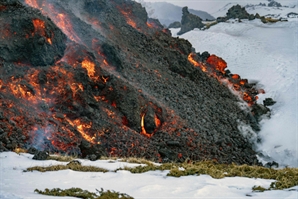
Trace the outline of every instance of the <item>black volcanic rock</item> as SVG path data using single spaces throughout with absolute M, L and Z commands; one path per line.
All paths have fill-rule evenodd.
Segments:
M 171 28 L 181 28 L 181 23 L 177 21 L 176 22 L 172 22 L 174 23 L 169 24 L 168 28 L 170 29 Z
M 183 7 L 182 12 L 183 13 L 181 23 L 181 30 L 176 34 L 181 35 L 185 33 L 194 29 L 195 28 L 203 28 L 205 26 L 202 22 L 202 19 L 199 17 L 193 14 L 192 14 L 188 11 L 188 7 Z
M 237 4 L 238 5 L 233 6 L 228 10 L 227 15 L 227 19 L 237 19 L 235 18 L 242 19 L 246 19 L 253 20 L 254 18 L 254 16 L 249 14 L 245 9 L 245 7 L 241 7 L 241 6 Z
M 34 155 L 32 159 L 37 160 L 47 160 L 48 156 L 49 158 L 49 153 L 44 151 L 37 151 Z
M 34 67 L 25 64 L 21 67 L 12 61 L 0 60 L 0 110 L 3 114 L 0 126 L 7 135 L 1 141 L 4 147 L 12 146 L 13 140 L 17 146 L 34 147 L 45 151 L 80 155 L 94 160 L 102 155 L 124 157 L 142 157 L 156 161 L 176 161 L 213 159 L 222 163 L 255 164 L 257 160 L 251 144 L 240 129 L 238 125 L 255 125 L 240 106 L 238 97 L 231 93 L 229 89 L 215 78 L 209 76 L 188 60 L 189 55 L 196 52 L 187 40 L 172 37 L 154 21 L 149 20 L 145 11 L 138 3 L 129 0 L 49 1 L 39 0 L 38 5 L 42 6 L 41 11 L 67 33 L 68 41 L 63 58 L 54 64 L 43 67 Z M 206 52 L 196 58 L 205 61 L 210 55 Z M 35 15 L 37 11 L 24 9 L 24 15 Z M 61 15 L 64 19 L 61 24 Z
M 25 7 L 17 1 L 1 1 L 0 4 L 1 8 L 0 17 L 0 58 L 6 61 L 31 64 L 34 66 L 41 66 L 50 65 L 62 57 L 65 49 L 66 36 L 62 32 L 51 20 L 31 8 Z
M 273 0 L 274 1 L 270 1 L 268 4 L 268 7 L 281 7 L 283 6 L 279 3 Z

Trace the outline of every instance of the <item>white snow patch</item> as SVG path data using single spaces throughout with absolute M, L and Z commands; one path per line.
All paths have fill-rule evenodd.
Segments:
M 11 152 L 0 153 L 0 199 L 45 199 L 50 198 L 57 199 L 61 199 L 61 197 L 52 197 L 41 195 L 34 193 L 35 189 L 43 190 L 47 188 L 51 189 L 56 188 L 67 189 L 73 187 L 77 187 L 94 192 L 98 189 L 111 190 L 128 194 L 136 199 L 153 198 L 151 199 L 164 198 L 170 199 L 185 198 L 230 198 L 245 199 L 249 195 L 256 199 L 272 198 L 285 199 L 296 199 L 298 195 L 298 186 L 291 188 L 294 190 L 270 191 L 260 193 L 252 192 L 252 187 L 255 186 L 269 187 L 273 180 L 258 179 L 239 177 L 228 177 L 221 179 L 214 179 L 208 175 L 176 177 L 172 177 L 166 176 L 169 171 L 151 171 L 141 174 L 133 174 L 127 171 L 107 172 L 108 173 L 94 172 L 79 172 L 68 170 L 41 173 L 36 171 L 30 172 L 22 172 L 29 167 L 36 166 L 47 166 L 55 164 L 61 164 L 61 162 L 51 161 L 50 160 L 42 161 L 33 160 L 32 155 L 24 154 L 18 154 Z M 79 160 L 87 165 L 91 165 L 106 168 L 110 170 L 121 167 L 118 161 L 100 160 L 92 162 L 85 160 Z M 135 166 L 138 164 L 132 164 L 126 163 L 126 166 Z M 73 197 L 62 197 L 64 199 L 70 199 Z

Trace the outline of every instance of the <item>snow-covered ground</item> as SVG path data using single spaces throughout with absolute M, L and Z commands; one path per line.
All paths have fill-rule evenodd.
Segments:
M 225 16 L 229 8 L 233 6 L 238 4 L 242 6 L 251 5 L 257 5 L 261 3 L 268 5 L 268 0 L 207 0 L 170 0 L 135 0 L 139 2 L 145 1 L 149 3 L 152 2 L 166 2 L 174 4 L 182 7 L 187 6 L 192 9 L 202 10 L 207 12 L 215 17 Z M 269 13 L 272 14 L 277 14 L 281 16 L 279 17 L 284 17 L 287 13 L 292 12 L 296 12 L 297 14 L 298 8 L 298 0 L 275 0 L 280 3 L 283 7 L 278 8 L 259 6 L 251 7 L 246 10 L 251 14 L 259 13 L 261 15 L 265 15 Z M 283 6 L 289 6 L 287 8 Z
M 228 64 L 228 68 L 233 73 L 239 74 L 243 78 L 253 81 L 257 81 L 259 85 L 265 89 L 266 94 L 260 96 L 259 103 L 262 103 L 263 99 L 268 98 L 273 98 L 277 103 L 271 107 L 272 113 L 271 119 L 264 119 L 262 122 L 262 129 L 259 134 L 263 142 L 258 144 L 258 150 L 284 166 L 288 165 L 294 167 L 298 167 L 298 88 L 298 19 L 291 19 L 287 22 L 280 22 L 273 24 L 264 24 L 258 19 L 251 21 L 244 21 L 241 23 L 231 20 L 226 23 L 220 23 L 207 30 L 203 31 L 196 29 L 181 36 L 191 42 L 198 52 L 208 51 L 210 53 L 222 57 Z M 179 29 L 172 29 L 172 34 L 175 36 Z
M 133 174 L 127 171 L 122 171 L 102 173 L 90 172 L 86 173 L 67 170 L 41 173 L 37 171 L 29 172 L 22 172 L 29 167 L 36 166 L 48 166 L 64 163 L 50 160 L 44 161 L 32 160 L 32 155 L 28 154 L 17 154 L 13 152 L 4 152 L 0 154 L 0 198 L 3 199 L 60 199 L 70 199 L 73 197 L 56 197 L 40 195 L 34 192 L 35 189 L 43 190 L 47 188 L 51 189 L 56 188 L 66 189 L 76 187 L 94 192 L 98 189 L 111 190 L 127 194 L 137 199 L 195 199 L 202 198 L 206 199 L 210 198 L 215 199 L 229 199 L 233 198 L 242 199 L 246 198 L 263 199 L 271 199 L 275 198 L 282 199 L 297 199 L 298 195 L 298 186 L 285 190 L 268 191 L 260 193 L 251 191 L 253 186 L 259 186 L 268 187 L 273 180 L 256 179 L 239 177 L 229 177 L 222 179 L 214 179 L 207 175 L 178 177 L 180 178 L 166 176 L 169 171 L 151 171 L 141 174 Z M 130 164 L 118 161 L 99 160 L 94 162 L 86 160 L 80 160 L 83 165 L 91 165 L 112 170 L 126 166 L 133 167 L 138 164 Z

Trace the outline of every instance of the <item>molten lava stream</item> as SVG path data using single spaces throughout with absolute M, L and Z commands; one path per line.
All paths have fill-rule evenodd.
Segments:
M 195 60 L 194 59 L 195 54 L 194 53 L 190 53 L 188 56 L 188 59 L 190 63 L 196 67 L 200 67 L 203 72 L 207 72 L 207 68 L 202 64 L 198 62 Z
M 144 121 L 145 113 L 142 113 L 141 116 L 141 134 L 149 138 L 150 138 L 154 135 L 153 134 L 149 134 L 147 133 L 145 128 L 144 125 Z

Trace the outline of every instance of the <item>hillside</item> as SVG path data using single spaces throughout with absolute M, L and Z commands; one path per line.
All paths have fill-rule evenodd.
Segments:
M 143 4 L 149 14 L 149 17 L 156 18 L 163 24 L 167 26 L 171 23 L 175 22 L 176 21 L 181 21 L 182 13 L 182 7 L 174 5 L 170 3 L 164 2 L 153 2 L 151 3 L 147 3 Z M 189 11 L 189 12 L 193 14 L 198 16 L 204 20 L 208 19 L 209 20 L 213 20 L 214 18 L 213 16 L 208 13 L 204 11 L 192 9 L 190 6 Z

